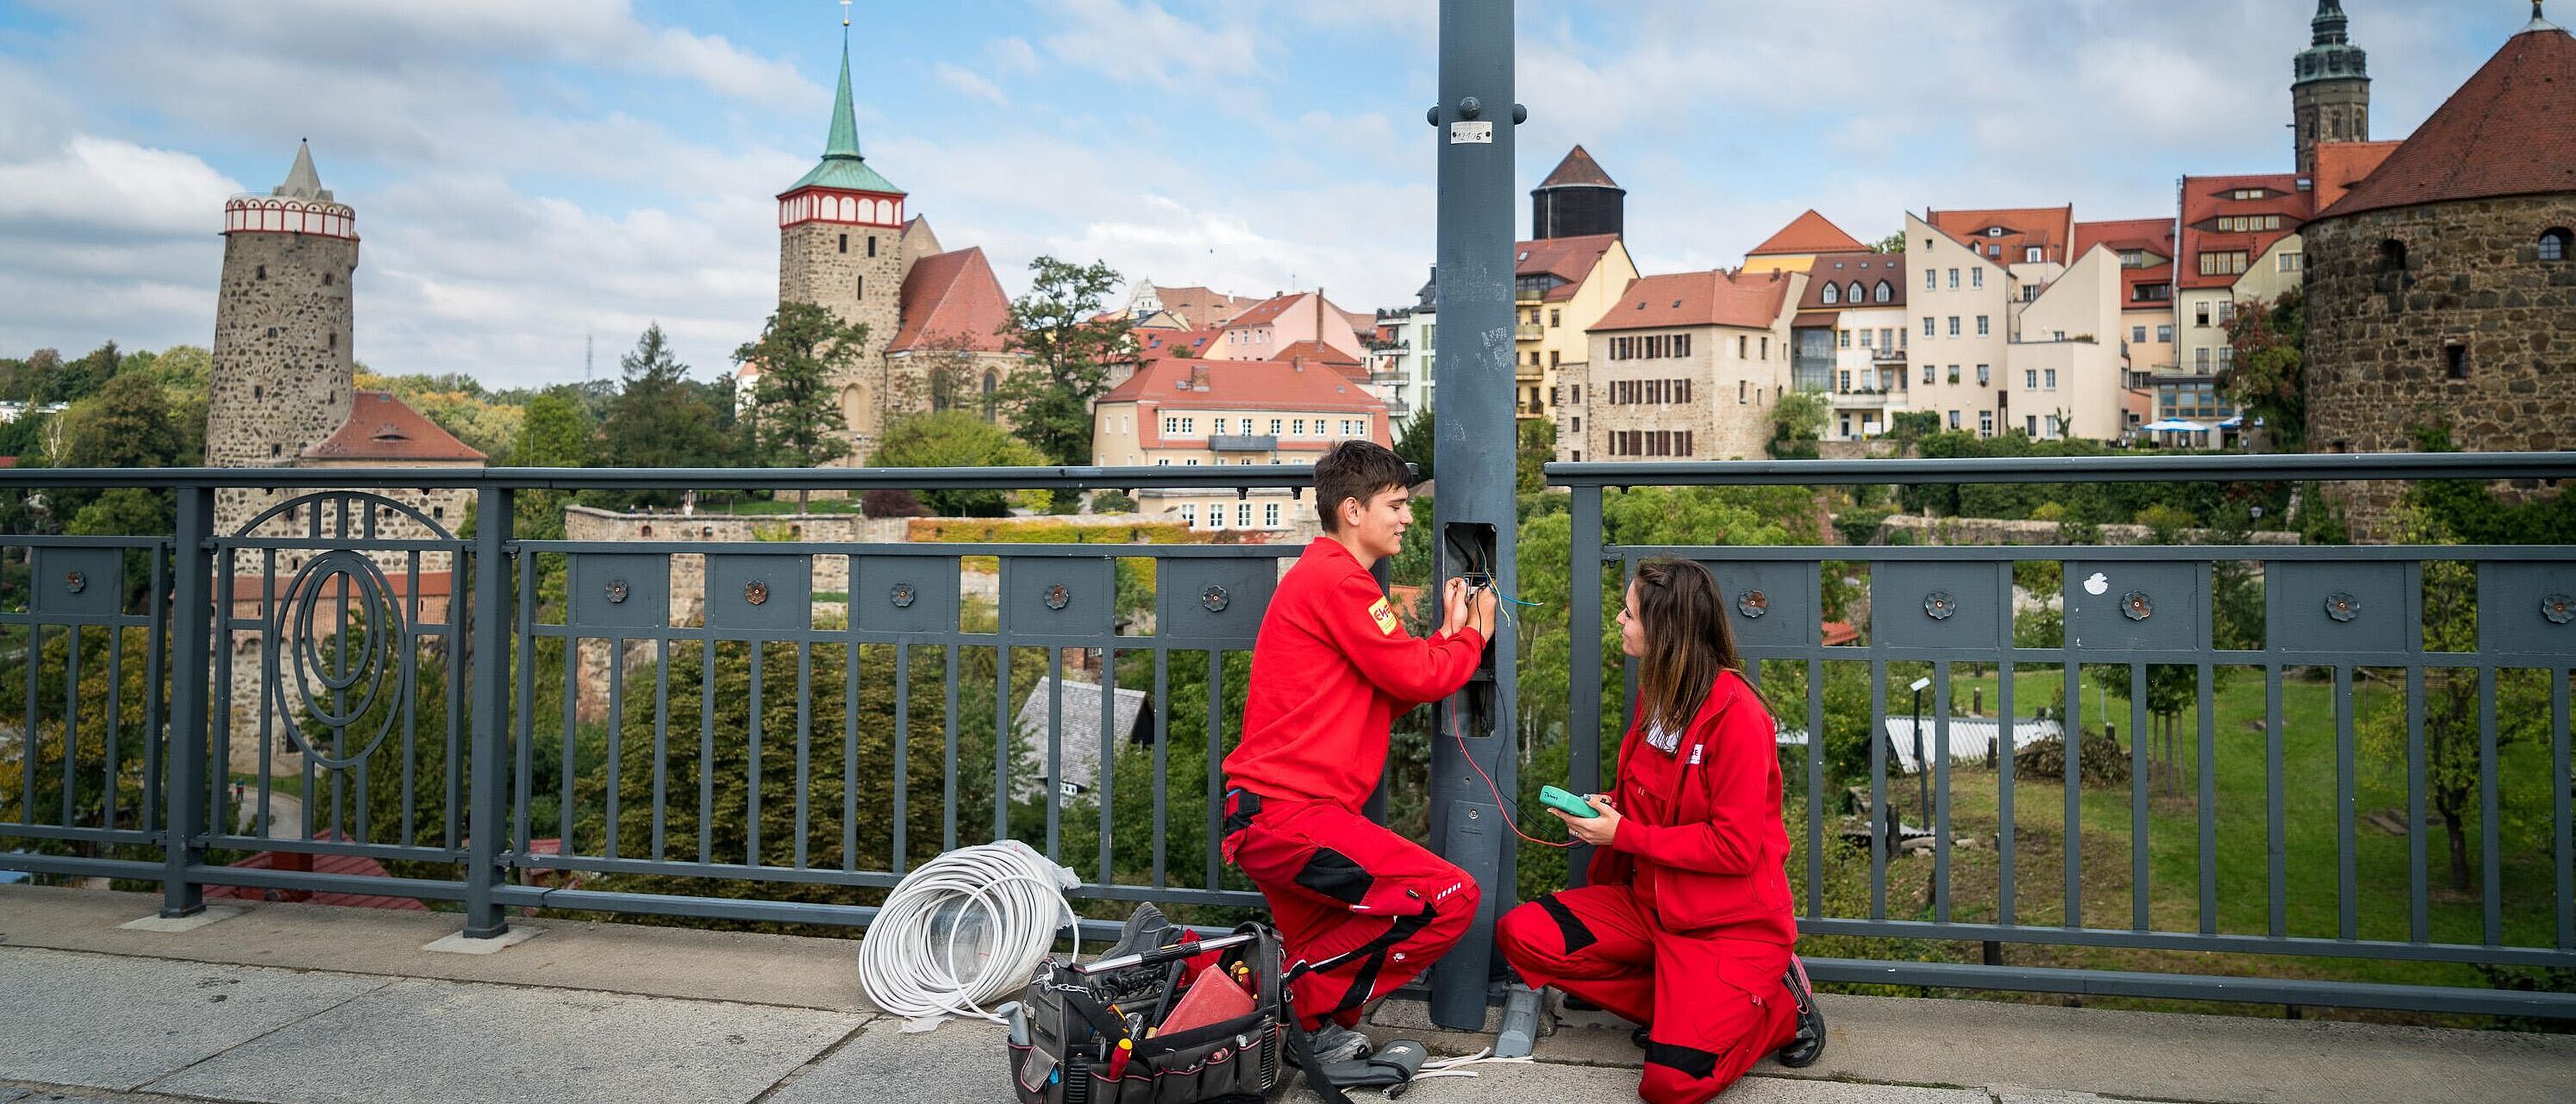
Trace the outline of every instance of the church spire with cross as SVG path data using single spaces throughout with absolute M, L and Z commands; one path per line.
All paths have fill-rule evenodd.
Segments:
M 2302 176 L 2312 176 L 2315 170 L 2315 147 L 2322 142 L 2366 142 L 2369 138 L 2370 83 L 2366 52 L 2351 41 L 2349 19 L 2339 0 L 2319 0 L 2312 25 L 2312 45 L 2295 57 L 2293 91 L 2296 170 Z

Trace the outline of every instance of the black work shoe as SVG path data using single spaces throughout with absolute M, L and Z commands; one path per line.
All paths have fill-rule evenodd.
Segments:
M 1099 957 L 1104 959 L 1156 949 L 1164 945 L 1173 931 L 1167 917 L 1152 903 L 1140 903 L 1123 926 L 1119 940 L 1102 952 Z
M 1650 1045 L 1649 1029 L 1643 1025 L 1632 1030 L 1631 1037 L 1632 1044 L 1642 1049 Z
M 1825 1045 L 1827 1032 L 1825 1020 L 1816 1001 L 1802 962 L 1794 954 L 1783 979 L 1784 987 L 1795 1002 L 1797 1014 L 1797 1032 L 1794 1038 L 1776 1052 L 1775 1059 L 1786 1068 L 1803 1068 L 1818 1062 Z

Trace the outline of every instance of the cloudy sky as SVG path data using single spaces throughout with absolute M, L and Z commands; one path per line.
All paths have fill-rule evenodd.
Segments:
M 224 197 L 277 184 L 300 137 L 310 137 L 325 183 L 360 211 L 357 355 L 380 372 L 466 371 L 498 387 L 581 378 L 585 336 L 596 335 L 603 375 L 648 321 L 660 320 L 702 375 L 714 372 L 775 304 L 775 194 L 811 166 L 822 145 L 842 31 L 832 0 L 161 0 L 0 0 L 0 354 L 209 341 Z M 1520 172 L 1524 191 L 1581 141 L 1628 190 L 1628 242 L 1649 272 L 1722 265 L 1811 205 L 1866 240 L 1898 229 L 1904 209 L 2074 204 L 2083 219 L 2169 215 L 2178 175 L 2288 169 L 2288 64 L 2307 41 L 2310 0 L 1519 0 Z M 951 246 L 983 245 L 1015 295 L 1034 255 L 1104 260 L 1129 276 L 1257 294 L 1318 283 L 1349 309 L 1408 302 L 1433 252 L 1433 0 L 858 0 L 852 52 L 863 150 Z M 2374 136 L 2402 137 L 2529 17 L 2522 0 L 2344 0 L 2374 70 Z

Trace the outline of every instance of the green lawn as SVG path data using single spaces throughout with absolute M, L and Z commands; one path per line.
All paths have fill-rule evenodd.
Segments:
M 2152 772 L 2145 837 L 2147 926 L 2160 931 L 2267 934 L 2270 924 L 2264 683 L 2260 670 L 2245 670 L 2215 694 L 2214 914 L 2200 915 L 2199 735 L 2189 712 L 2182 721 L 2173 765 Z M 2337 747 L 2331 682 L 2286 678 L 2283 687 L 2283 744 L 2285 929 L 2292 936 L 2338 937 L 2339 850 L 2336 802 Z M 2502 940 L 2506 945 L 2549 946 L 2554 938 L 2554 874 L 2547 840 L 2549 749 L 2509 746 L 2503 755 Z M 2483 978 L 2470 966 L 2305 956 L 2245 956 L 2024 945 L 2006 952 L 2014 964 L 2230 973 L 2484 987 Z M 2365 940 L 2409 940 L 2410 861 L 2407 840 L 2360 819 L 2374 809 L 2405 809 L 2403 758 L 2375 754 L 2355 738 L 2355 936 Z M 2054 927 L 2066 916 L 2064 789 L 2057 778 L 2015 779 L 2015 921 Z M 2132 874 L 2133 786 L 2083 792 L 2081 906 L 2087 927 L 2131 928 L 2138 884 Z M 1952 832 L 1978 838 L 1988 849 L 1953 848 L 1949 892 L 1952 920 L 1990 923 L 2000 918 L 1999 773 L 1983 766 L 1954 765 L 1951 776 Z M 2440 827 L 2428 827 L 2429 938 L 2436 943 L 2484 943 L 2483 903 L 2449 888 L 2448 837 Z M 1931 918 L 1933 863 L 1928 857 L 1891 860 L 1888 911 L 1897 918 Z M 2015 713 L 2050 704 L 2065 682 L 2062 667 L 2015 672 Z M 2129 702 L 2116 692 L 2102 697 L 2088 678 L 2082 707 L 2086 728 L 2097 728 L 2097 702 L 2104 702 L 2129 747 Z M 1867 853 L 1835 847 L 1829 853 L 1830 881 L 1858 880 L 1866 910 Z M 1959 674 L 1952 681 L 1953 704 L 1962 713 L 1980 688 L 1990 715 L 1997 707 L 1997 678 Z M 2358 685 L 2356 718 L 2403 705 L 2393 690 Z M 1913 821 L 1914 779 L 1900 776 L 1889 780 L 1889 793 Z M 1907 709 L 1909 674 L 1891 677 L 1890 711 Z M 2468 825 L 2473 886 L 2482 858 L 2475 820 Z M 1833 897 L 1835 912 L 1855 915 L 1847 892 Z M 1792 816 L 1792 835 L 1804 839 L 1803 812 Z M 1803 893 L 1803 854 L 1790 868 Z

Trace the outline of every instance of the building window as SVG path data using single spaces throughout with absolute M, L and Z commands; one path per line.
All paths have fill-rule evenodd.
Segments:
M 1236 511 L 1237 527 L 1248 529 L 1252 527 L 1253 505 L 1248 502 L 1238 502 Z
M 2576 233 L 2564 228 L 2553 228 L 2540 235 L 2537 244 L 2537 257 L 2538 261 L 2554 263 L 2566 261 L 2571 251 L 2576 249 Z
M 2143 344 L 2146 340 L 2146 327 L 2142 325 L 2132 326 L 2131 339 L 2132 344 Z
M 1195 503 L 1184 503 L 1179 506 L 1179 517 L 1182 524 L 1186 527 L 1195 527 L 1197 523 L 1197 507 Z
M 1923 321 L 1923 329 L 1925 336 L 1930 337 L 1936 336 L 1937 319 L 1926 315 Z
M 1852 330 L 1845 329 L 1838 331 L 1838 343 L 1840 348 L 1847 349 L 1852 348 Z
M 2169 343 L 2173 341 L 2173 326 L 2169 324 L 2159 324 L 2156 329 L 2156 340 L 2161 343 Z
M 1929 364 L 1925 364 L 1922 371 L 1922 384 L 1929 385 L 1935 383 L 1936 366 Z
M 1827 283 L 1821 291 L 1821 302 L 1826 305 L 1838 305 L 1841 300 L 1841 293 L 1838 285 Z
M 2034 264 L 2043 262 L 2044 253 L 2041 247 L 2026 247 L 2025 252 L 2025 262 Z
M 1948 337 L 1959 337 L 1962 333 L 1962 316 L 1949 316 L 1947 323 Z
M 1994 433 L 1994 412 L 1990 410 L 1980 410 L 1979 415 L 1979 436 L 1984 437 L 1992 437 Z
M 2466 380 L 2469 374 L 2469 350 L 2463 342 L 2453 341 L 2444 345 L 2442 355 L 2447 378 L 2455 380 Z
M 1881 281 L 1875 286 L 1873 298 L 1874 302 L 1884 304 L 1892 301 L 1892 287 L 1887 281 Z
M 854 277 L 854 296 L 863 299 L 865 295 L 864 288 L 864 276 Z
M 1548 313 L 1548 325 L 1551 327 L 1558 327 L 1562 325 L 1561 318 L 1561 309 L 1551 308 Z
M 838 235 L 838 252 L 844 254 L 848 253 L 849 234 L 843 233 Z
M 1265 503 L 1263 509 L 1263 523 L 1265 528 L 1278 528 L 1281 523 L 1281 511 L 1279 503 L 1275 502 Z
M 1747 391 L 1748 384 L 1747 381 L 1739 380 L 1739 403 L 1742 404 L 1749 402 Z
M 2205 347 L 2194 349 L 2194 367 L 2201 374 L 2206 374 L 2210 371 L 2212 356 L 2212 349 Z
M 2278 271 L 2286 273 L 2300 271 L 2303 263 L 2303 254 L 2296 252 L 2286 252 L 2279 255 L 2278 262 Z
M 1962 425 L 1960 411 L 1954 409 L 1947 412 L 1947 428 L 1954 431 L 1959 430 Z
M 2195 326 L 2204 328 L 2210 326 L 2212 313 L 2211 306 L 2207 301 L 2195 304 Z
M 1983 268 L 1971 270 L 1972 283 L 1972 287 L 1978 289 L 1982 289 L 1983 285 Z
M 2044 373 L 2045 388 L 2054 391 L 2057 387 L 2057 369 L 2047 369 Z
M 2203 276 L 2244 274 L 2248 268 L 2248 253 L 2243 250 L 2229 251 L 2210 251 L 2200 253 L 2198 258 L 2199 272 Z
M 2406 244 L 2395 239 L 2386 239 L 2379 246 L 2379 270 L 2383 273 L 2401 273 L 2406 270 L 2408 261 Z
M 2025 434 L 2035 438 L 2039 436 L 2037 415 L 2030 415 L 2025 418 Z
M 1746 335 L 1739 335 L 1739 344 L 1738 355 L 1739 359 L 1750 359 L 1750 338 Z
M 1860 282 L 1854 281 L 1849 286 L 1847 294 L 1848 301 L 1856 306 L 1864 301 L 1864 290 Z
M 1947 367 L 1946 380 L 1949 384 L 1958 384 L 1961 380 L 1961 367 L 1955 364 Z
M 1977 319 L 1977 336 L 1990 336 L 1990 316 L 1980 315 Z
M 1985 364 L 1976 365 L 1976 378 L 1979 385 L 1984 386 L 1990 385 L 1990 366 Z
M 1768 352 L 1768 336 L 1766 335 L 1760 339 L 1760 353 L 1761 359 L 1767 360 L 1769 355 Z
M 866 255 L 872 258 L 877 256 L 878 248 L 878 239 L 872 234 L 867 236 L 866 241 Z
M 1933 269 L 1927 269 L 1925 275 L 1925 290 L 1930 291 L 1938 289 L 1938 271 Z
M 2025 389 L 2036 390 L 2038 386 L 2038 381 L 2037 370 L 2025 370 Z
M 1948 289 L 1955 290 L 1960 287 L 1960 270 L 1956 267 L 1948 269 Z

